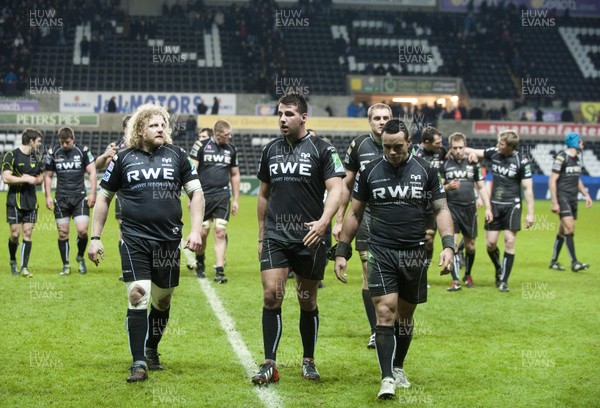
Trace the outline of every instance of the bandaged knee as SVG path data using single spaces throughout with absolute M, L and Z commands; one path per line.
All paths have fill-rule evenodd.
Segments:
M 128 304 L 129 309 L 136 309 L 140 310 L 143 309 L 147 309 L 150 297 L 151 289 L 151 280 L 140 280 L 138 281 L 128 282 L 127 285 L 128 296 L 129 306 Z M 139 292 L 143 292 L 143 295 L 137 300 Z M 132 300 L 132 296 L 136 298 Z
M 218 218 L 214 219 L 215 228 L 226 230 L 226 229 L 228 222 L 228 221 L 224 219 L 223 219 Z
M 169 309 L 170 305 L 170 300 L 175 288 L 161 288 L 156 285 L 152 282 L 151 290 L 152 306 L 156 309 L 160 311 L 165 311 Z M 162 299 L 168 299 L 168 304 L 165 304 L 165 301 Z

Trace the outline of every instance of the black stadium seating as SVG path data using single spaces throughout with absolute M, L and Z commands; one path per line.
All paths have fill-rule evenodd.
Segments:
M 596 71 L 600 68 L 598 19 L 557 17 L 557 26 L 543 29 L 521 26 L 518 12 L 514 9 L 498 15 L 475 14 L 474 18 L 490 26 L 478 28 L 465 35 L 465 14 L 416 11 L 361 10 L 334 8 L 325 13 L 305 13 L 308 25 L 294 28 L 282 27 L 268 33 L 267 42 L 282 43 L 284 50 L 270 54 L 263 48 L 265 40 L 254 28 L 255 44 L 266 59 L 251 58 L 248 64 L 246 55 L 251 29 L 245 38 L 239 35 L 239 19 L 244 15 L 248 22 L 266 19 L 266 27 L 270 27 L 276 11 L 263 3 L 259 11 L 250 6 L 206 7 L 207 15 L 222 11 L 226 21 L 219 29 L 214 25 L 201 27 L 191 24 L 186 16 L 126 16 L 131 25 L 152 27 L 148 36 L 128 36 L 122 35 L 123 16 L 114 18 L 100 56 L 90 60 L 89 64 L 76 63 L 76 33 L 85 19 L 64 25 L 64 43 L 51 36 L 31 45 L 30 78 L 55 78 L 62 90 L 100 91 L 265 93 L 272 88 L 278 75 L 299 80 L 309 95 L 347 95 L 347 74 L 389 74 L 394 70 L 403 75 L 462 77 L 470 98 L 493 98 L 516 99 L 522 95 L 522 78 L 530 77 L 547 80 L 561 100 L 600 100 L 600 80 Z M 249 134 L 236 134 L 234 142 L 239 148 L 241 171 L 243 175 L 254 175 L 262 147 L 274 134 Z M 77 134 L 79 144 L 88 144 L 95 155 L 102 153 L 107 144 L 120 138 L 120 133 L 82 131 Z M 159 41 L 165 46 L 176 46 L 185 54 L 195 53 L 198 58 L 179 63 L 155 63 L 153 46 Z M 416 67 L 401 63 L 401 46 L 425 46 L 420 51 L 432 56 L 436 67 Z M 217 33 L 222 63 L 199 63 L 208 53 L 205 34 Z M 0 135 L 0 146 L 4 151 L 12 147 L 17 130 L 3 130 Z M 265 89 L 257 91 L 257 70 L 265 70 L 264 65 L 268 65 Z M 342 155 L 350 140 L 349 135 L 331 138 Z M 174 135 L 175 143 L 189 149 L 192 143 L 182 135 Z M 46 132 L 43 145 L 51 146 L 57 143 L 54 133 Z M 587 146 L 600 155 L 600 143 Z M 488 142 L 473 140 L 469 144 L 485 146 Z M 583 65 L 580 57 L 583 52 L 588 58 Z
M 341 55 L 332 32 L 332 27 L 343 27 L 352 34 L 350 55 L 364 68 L 365 64 L 389 67 L 398 64 L 398 48 L 381 45 L 399 41 L 417 41 L 426 40 L 429 45 L 438 47 L 443 63 L 435 74 L 404 69 L 401 75 L 422 75 L 461 76 L 471 97 L 512 99 L 518 97 L 521 90 L 520 77 L 497 44 L 474 36 L 462 41 L 457 34 L 462 30 L 464 14 L 403 11 L 395 14 L 396 21 L 384 10 L 363 10 L 359 14 L 336 8 L 329 15 L 311 15 L 307 29 L 281 29 L 285 50 L 287 76 L 301 79 L 311 94 L 340 95 L 347 93 L 346 74 L 365 72 L 340 61 Z M 242 93 L 250 91 L 246 79 L 254 67 L 243 66 L 240 40 L 233 25 L 225 24 L 219 31 L 223 63 L 221 67 L 200 67 L 193 61 L 177 64 L 153 64 L 152 49 L 145 38 L 125 40 L 116 32 L 106 42 L 106 54 L 104 58 L 91 61 L 89 65 L 73 65 L 75 29 L 66 30 L 66 45 L 45 44 L 35 48 L 32 54 L 32 77 L 56 77 L 65 90 L 98 90 L 197 92 L 231 92 Z M 600 100 L 600 78 L 584 78 L 557 29 L 549 30 L 520 29 L 515 47 L 527 65 L 529 76 L 548 78 L 550 83 L 555 86 L 561 99 L 576 100 Z M 165 45 L 178 44 L 183 52 L 195 52 L 200 59 L 205 53 L 202 30 L 191 28 L 187 19 L 182 18 L 131 16 L 132 20 L 156 24 L 156 37 L 163 40 Z M 596 27 L 595 19 L 571 18 L 560 22 L 561 26 L 576 27 Z M 598 44 L 598 35 L 580 34 L 578 38 L 582 44 Z M 590 57 L 598 67 L 598 53 L 590 53 Z M 211 7 L 211 11 L 222 10 L 227 17 L 230 9 Z M 360 24 L 374 21 L 378 24 Z

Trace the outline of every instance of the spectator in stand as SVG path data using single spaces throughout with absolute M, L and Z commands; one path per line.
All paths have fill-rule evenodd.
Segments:
M 218 10 L 215 15 L 214 20 L 214 22 L 218 27 L 222 27 L 225 21 L 225 19 L 224 15 L 222 11 Z
M 14 70 L 9 70 L 9 71 L 4 77 L 4 87 L 6 95 L 13 95 L 16 93 L 17 85 L 17 75 L 12 71 Z
M 386 74 L 386 69 L 382 66 L 384 65 L 378 64 L 374 71 L 375 76 L 376 75 L 381 75 L 381 76 Z
M 100 50 L 100 44 L 98 39 L 96 35 L 92 35 L 92 38 L 90 44 L 90 50 L 89 57 L 90 55 L 90 60 L 96 60 L 99 58 Z
M 487 118 L 490 120 L 499 120 L 501 119 L 501 115 L 499 110 L 497 108 L 493 107 L 491 107 L 487 112 Z
M 500 109 L 501 120 L 508 120 L 508 112 L 506 107 L 503 103 Z
M 80 47 L 81 57 L 89 57 L 90 46 L 90 42 L 88 40 L 86 36 L 84 36 L 80 42 Z
M 563 111 L 562 110 L 561 117 L 561 122 L 574 122 L 574 119 L 572 111 L 570 110 L 568 106 L 567 105 Z
M 206 113 L 208 110 L 208 108 L 204 102 L 203 99 L 201 99 L 197 106 L 198 115 L 199 114 L 206 114 Z
M 196 138 L 196 134 L 197 122 L 194 116 L 195 115 L 189 115 L 187 120 L 186 121 L 185 127 L 188 139 L 189 140 L 193 140 Z
M 98 38 L 98 55 L 101 60 L 105 59 L 107 55 L 107 46 L 105 40 L 104 35 L 100 35 Z
M 469 119 L 474 120 L 479 120 L 483 119 L 483 112 L 482 108 L 478 105 L 476 105 L 476 106 L 472 108 L 469 114 Z
M 365 101 L 364 100 L 361 104 L 361 106 L 358 112 L 358 117 L 360 118 L 367 117 L 367 114 L 369 106 L 367 102 Z
M 347 116 L 350 117 L 359 117 L 359 115 L 358 114 L 361 107 L 360 103 L 359 103 L 356 101 L 351 101 L 347 109 Z
M 213 101 L 213 105 L 211 110 L 211 114 L 213 115 L 217 115 L 219 112 L 220 103 L 220 99 L 216 96 L 214 96 Z
M 116 113 L 117 111 L 116 98 L 114 95 L 109 101 L 108 103 L 107 110 L 108 113 Z
M 543 116 L 544 112 L 538 107 L 537 106 L 535 113 L 535 121 L 538 122 L 542 122 L 544 121 Z

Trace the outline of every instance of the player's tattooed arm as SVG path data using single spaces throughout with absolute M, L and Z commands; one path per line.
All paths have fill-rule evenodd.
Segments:
M 447 203 L 447 199 L 443 198 L 431 202 L 432 207 L 434 211 L 437 215 L 437 213 L 444 210 L 449 211 Z

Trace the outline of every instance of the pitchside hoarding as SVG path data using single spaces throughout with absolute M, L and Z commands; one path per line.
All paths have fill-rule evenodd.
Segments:
M 0 100 L 0 112 L 38 112 L 38 101 L 36 100 L 27 101 L 11 100 Z
M 210 114 L 215 96 L 220 100 L 218 115 L 236 115 L 236 94 L 230 94 L 209 93 L 201 94 L 197 93 L 137 92 L 97 92 L 75 91 L 62 91 L 60 95 L 60 112 L 71 113 L 103 113 L 107 112 L 108 103 L 112 97 L 115 97 L 118 113 L 129 113 L 133 111 L 139 106 L 146 103 L 159 103 L 175 114 L 197 114 L 197 106 L 202 99 L 208 108 L 207 114 Z
M 576 132 L 585 138 L 600 138 L 600 124 L 596 125 L 592 124 L 556 123 L 532 122 L 516 122 L 494 121 L 474 121 L 472 124 L 472 135 L 496 135 L 501 132 L 507 130 L 515 130 L 521 136 L 563 136 L 568 133 L 572 132 Z
M 12 113 L 2 112 L 0 115 L 0 125 L 23 127 L 44 127 L 53 126 L 60 127 L 64 126 L 77 127 L 99 127 L 99 116 L 96 114 L 70 114 L 48 113 Z
M 581 112 L 583 117 L 586 122 L 591 123 L 600 123 L 600 102 L 581 102 Z

